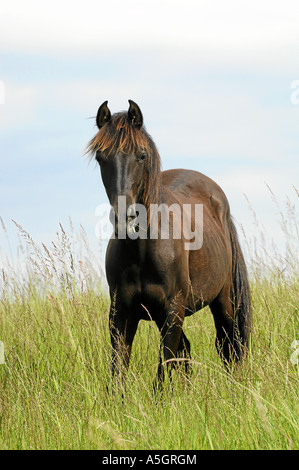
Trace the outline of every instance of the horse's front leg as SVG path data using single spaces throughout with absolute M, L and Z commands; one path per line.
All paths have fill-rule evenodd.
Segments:
M 175 362 L 177 353 L 181 338 L 185 311 L 183 306 L 172 305 L 169 309 L 157 322 L 159 328 L 161 333 L 161 353 L 157 376 L 154 385 L 154 390 L 161 389 L 165 378 L 165 367 L 171 375 L 171 369 Z
M 112 351 L 112 375 L 115 376 L 120 374 L 124 370 L 128 369 L 132 345 L 138 324 L 138 320 L 135 319 L 131 313 L 126 311 L 126 309 L 120 307 L 117 309 L 113 306 L 110 307 L 109 323 Z

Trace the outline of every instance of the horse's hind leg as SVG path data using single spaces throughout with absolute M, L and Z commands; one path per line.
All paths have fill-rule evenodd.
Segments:
M 217 298 L 209 305 L 212 312 L 214 319 L 216 330 L 216 347 L 218 352 L 225 363 L 231 362 L 231 360 L 239 361 L 239 358 L 237 352 L 238 349 L 235 343 L 234 332 L 234 314 L 233 305 L 230 296 L 230 286 L 224 286 Z

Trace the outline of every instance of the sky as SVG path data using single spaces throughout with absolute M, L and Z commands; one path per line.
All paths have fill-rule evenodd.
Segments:
M 163 169 L 186 168 L 202 172 L 217 182 L 225 192 L 229 200 L 232 214 L 240 228 L 240 238 L 256 238 L 258 229 L 253 219 L 251 207 L 271 240 L 284 250 L 284 237 L 279 224 L 279 209 L 273 200 L 273 194 L 282 207 L 298 206 L 298 197 L 293 187 L 299 187 L 299 5 L 297 0 L 108 0 L 72 0 L 0 0 L 0 213 L 13 245 L 16 231 L 12 218 L 25 228 L 36 242 L 49 244 L 54 238 L 60 223 L 67 228 L 71 217 L 75 227 L 84 226 L 91 247 L 99 248 L 96 233 L 98 204 L 108 203 L 98 168 L 84 156 L 86 145 L 96 132 L 94 117 L 100 104 L 107 99 L 112 112 L 128 109 L 128 98 L 136 101 L 142 110 L 146 127 L 157 145 L 162 161 Z M 0 248 L 5 251 L 8 247 L 4 235 L 0 233 Z

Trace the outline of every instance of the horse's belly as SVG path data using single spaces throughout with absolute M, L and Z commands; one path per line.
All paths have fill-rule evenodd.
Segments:
M 223 287 L 226 279 L 217 272 L 214 277 L 205 274 L 205 276 L 200 276 L 200 275 L 193 279 L 191 279 L 190 285 L 190 292 L 188 302 L 188 311 L 189 309 L 191 314 L 210 304 L 218 295 Z
M 190 286 L 189 302 L 196 311 L 211 303 L 218 295 L 226 282 L 231 271 L 231 254 L 226 243 L 206 243 L 204 242 L 201 250 L 190 252 L 189 264 Z

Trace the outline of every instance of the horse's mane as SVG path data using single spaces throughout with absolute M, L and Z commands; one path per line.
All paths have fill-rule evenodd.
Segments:
M 100 129 L 93 139 L 92 138 L 87 147 L 86 153 L 89 153 L 92 159 L 96 155 L 97 151 L 103 152 L 106 158 L 119 152 L 127 154 L 142 152 L 146 152 L 147 157 L 144 163 L 143 186 L 142 200 L 140 202 L 145 205 L 148 210 L 151 203 L 158 203 L 158 194 L 161 181 L 161 160 L 155 144 L 151 137 L 147 132 L 144 126 L 140 128 L 136 127 L 131 121 L 126 112 L 114 113 L 110 120 L 104 125 Z

